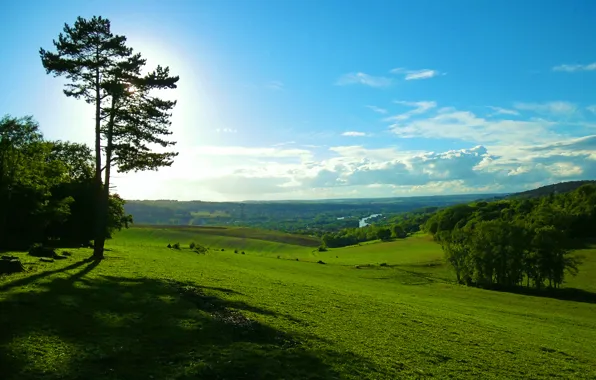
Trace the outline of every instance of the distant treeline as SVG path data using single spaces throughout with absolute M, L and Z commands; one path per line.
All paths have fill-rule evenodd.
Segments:
M 174 201 L 168 200 L 144 201 L 129 200 L 125 206 L 126 212 L 134 215 L 136 224 L 189 225 L 234 225 L 260 228 L 321 237 L 328 232 L 336 232 L 346 228 L 357 228 L 361 218 L 374 214 L 393 215 L 419 209 L 426 206 L 440 207 L 495 197 L 492 195 L 457 195 L 451 196 L 416 197 L 402 198 L 333 200 L 313 201 L 233 202 Z
M 556 288 L 562 284 L 566 273 L 576 274 L 579 260 L 570 254 L 570 250 L 584 239 L 596 237 L 596 185 L 586 184 L 571 192 L 550 195 L 538 198 L 514 197 L 509 199 L 490 202 L 478 202 L 445 208 L 428 218 L 423 227 L 430 234 L 442 245 L 447 260 L 455 270 L 458 281 L 466 284 L 490 287 L 495 286 L 524 286 L 539 288 L 546 286 Z
M 90 149 L 85 145 L 67 142 L 44 140 L 37 124 L 32 117 L 17 118 L 6 116 L 0 119 L 0 249 L 25 249 L 34 243 L 49 243 L 53 241 L 60 241 L 60 245 L 88 243 L 93 238 L 96 226 L 93 172 L 93 159 Z M 127 224 L 132 219 L 124 214 L 124 200 L 117 195 L 110 197 L 108 235 Z

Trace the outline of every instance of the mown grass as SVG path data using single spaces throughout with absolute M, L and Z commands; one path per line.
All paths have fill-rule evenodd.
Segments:
M 70 258 L 52 263 L 38 263 L 36 259 L 26 257 L 32 271 L 0 278 L 0 377 L 10 379 L 331 379 L 467 378 L 471 379 L 510 378 L 596 378 L 596 304 L 462 287 L 452 283 L 449 270 L 441 263 L 441 249 L 423 236 L 397 241 L 316 252 L 310 247 L 257 238 L 188 233 L 177 229 L 137 228 L 121 233 L 111 243 L 107 259 L 99 263 L 85 260 L 91 250 L 75 250 Z M 566 285 L 593 292 L 596 250 L 587 248 L 581 273 Z M 186 248 L 179 251 L 164 247 L 176 237 L 188 248 L 183 236 L 214 248 L 201 256 Z M 233 254 L 233 248 L 244 241 L 246 254 Z M 215 247 L 231 247 L 222 252 Z

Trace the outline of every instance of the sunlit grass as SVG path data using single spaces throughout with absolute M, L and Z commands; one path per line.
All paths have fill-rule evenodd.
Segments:
M 107 259 L 98 264 L 83 260 L 92 253 L 87 249 L 74 250 L 72 258 L 45 264 L 21 254 L 32 272 L 0 278 L 0 353 L 0 369 L 4 379 L 148 379 L 224 378 L 229 379 L 314 379 L 318 378 L 387 379 L 433 377 L 442 378 L 594 378 L 596 371 L 596 304 L 468 288 L 453 284 L 451 271 L 443 264 L 441 248 L 424 236 L 319 252 L 312 247 L 283 243 L 278 237 L 254 231 L 254 236 L 227 231 L 228 236 L 182 229 L 138 228 L 123 232 L 111 241 Z M 585 262 L 578 276 L 566 285 L 594 291 L 596 250 L 584 250 Z M 190 240 L 212 247 L 204 256 L 187 248 Z M 179 239 L 183 250 L 166 249 L 167 243 Z M 245 255 L 233 253 L 234 248 L 246 250 Z

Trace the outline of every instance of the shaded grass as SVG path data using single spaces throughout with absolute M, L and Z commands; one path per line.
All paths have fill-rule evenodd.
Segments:
M 229 250 L 198 255 L 188 250 L 174 251 L 163 247 L 163 231 L 155 229 L 156 239 L 123 233 L 110 243 L 112 250 L 100 265 L 82 260 L 90 255 L 90 250 L 76 250 L 71 258 L 9 277 L 0 278 L 0 334 L 0 368 L 5 379 L 148 379 L 176 379 L 199 378 L 212 379 L 343 378 L 349 379 L 444 378 L 594 378 L 596 374 L 596 305 L 592 304 L 469 288 L 452 284 L 440 260 L 441 252 L 424 237 L 314 253 L 310 249 L 290 251 L 287 257 L 300 256 L 299 261 L 278 259 L 272 253 L 237 255 Z M 580 283 L 594 283 L 589 274 Z M 321 258 L 327 265 L 315 264 Z

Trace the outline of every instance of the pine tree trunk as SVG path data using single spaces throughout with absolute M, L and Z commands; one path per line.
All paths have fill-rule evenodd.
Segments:
M 94 243 L 94 250 L 93 257 L 96 259 L 102 259 L 103 255 L 105 240 L 105 221 L 104 223 L 105 208 L 103 204 L 103 197 L 101 173 L 102 173 L 101 162 L 102 164 L 101 155 L 101 112 L 100 73 L 99 66 L 96 70 L 96 77 L 95 88 L 96 92 L 95 129 L 95 153 L 96 157 L 95 180 L 96 204 L 95 223 L 96 227 Z M 99 51 L 97 59 L 99 62 Z
M 108 124 L 108 130 L 106 136 L 106 151 L 105 170 L 103 186 L 100 190 L 99 199 L 100 211 L 98 223 L 101 232 L 99 241 L 101 249 L 101 251 L 98 255 L 98 241 L 95 242 L 95 251 L 94 256 L 102 260 L 104 249 L 108 224 L 110 185 L 111 167 L 113 147 L 112 142 L 113 128 L 115 116 L 116 97 L 112 96 L 111 112 Z

